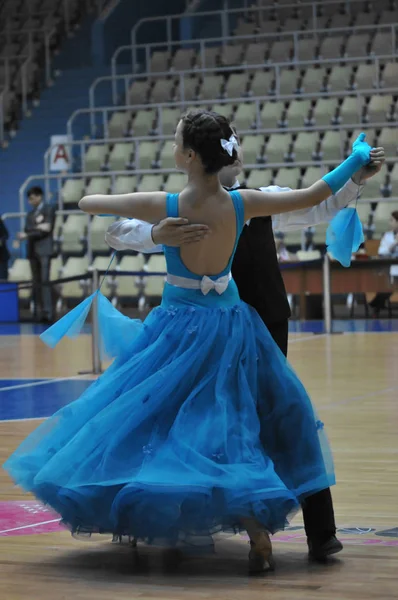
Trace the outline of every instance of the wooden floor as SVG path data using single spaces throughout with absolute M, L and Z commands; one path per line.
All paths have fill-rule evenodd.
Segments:
M 238 536 L 218 541 L 216 556 L 188 560 L 175 572 L 168 567 L 160 550 L 141 547 L 136 555 L 127 545 L 114 545 L 108 538 L 88 543 L 73 539 L 67 531 L 30 535 L 28 526 L 24 535 L 0 532 L 0 600 L 124 599 L 159 600 L 223 599 L 228 600 L 293 600 L 310 599 L 337 600 L 398 599 L 398 333 L 348 333 L 329 337 L 295 333 L 291 338 L 290 359 L 309 390 L 328 432 L 334 453 L 338 483 L 333 492 L 340 539 L 345 543 L 345 550 L 325 566 L 308 563 L 300 515 L 291 524 L 297 528 L 275 535 L 274 547 L 277 569 L 275 573 L 259 578 L 249 578 L 246 573 L 247 542 Z M 48 351 L 35 336 L 2 336 L 0 340 L 0 378 L 74 377 L 78 371 L 89 367 L 89 338 L 64 342 L 55 351 Z M 39 421 L 0 422 L 0 465 Z M 4 472 L 0 470 L 0 508 L 6 500 L 30 499 L 14 487 Z

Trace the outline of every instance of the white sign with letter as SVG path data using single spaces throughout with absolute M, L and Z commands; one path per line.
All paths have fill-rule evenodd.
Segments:
M 70 136 L 66 135 L 51 136 L 50 171 L 69 171 L 71 168 L 71 163 L 72 159 L 70 142 L 71 140 Z

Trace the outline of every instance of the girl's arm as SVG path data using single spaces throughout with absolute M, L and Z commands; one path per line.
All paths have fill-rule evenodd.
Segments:
M 166 217 L 166 192 L 140 192 L 118 195 L 92 195 L 83 197 L 79 203 L 79 208 L 84 212 L 95 215 L 108 214 L 130 218 L 135 218 L 152 223 L 157 223 Z
M 281 214 L 282 213 L 296 211 L 302 209 L 310 208 L 319 204 L 331 196 L 331 189 L 325 181 L 320 180 L 308 188 L 275 193 L 264 192 L 253 190 L 240 190 L 240 192 L 245 204 L 245 221 L 255 217 Z
M 371 148 L 365 141 L 365 134 L 361 133 L 353 145 L 353 152 L 345 161 L 332 171 L 328 173 L 320 180 L 308 188 L 304 189 L 278 193 L 265 193 L 253 190 L 246 190 L 240 192 L 245 203 L 245 219 L 261 216 L 265 216 L 314 207 L 324 201 L 332 194 L 336 194 L 349 180 L 356 171 L 371 161 Z

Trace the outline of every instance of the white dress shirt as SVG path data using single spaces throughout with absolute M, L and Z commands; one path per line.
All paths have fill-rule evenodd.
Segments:
M 281 231 L 286 232 L 305 228 L 329 221 L 343 208 L 358 197 L 361 187 L 350 180 L 341 190 L 316 206 L 271 216 L 274 231 Z M 131 249 L 138 252 L 149 253 L 162 252 L 162 245 L 155 245 L 152 238 L 152 224 L 136 219 L 127 219 L 116 222 L 109 227 L 105 235 L 105 239 L 109 246 L 117 250 Z M 274 193 L 292 191 L 287 187 L 274 186 L 260 188 L 262 192 Z M 239 181 L 233 187 L 239 187 Z
M 398 244 L 396 241 L 396 235 L 393 231 L 389 231 L 384 234 L 380 242 L 380 245 L 377 253 L 381 256 L 398 257 Z M 392 247 L 395 243 L 395 248 Z

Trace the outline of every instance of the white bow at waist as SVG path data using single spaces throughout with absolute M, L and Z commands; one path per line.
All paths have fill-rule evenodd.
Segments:
M 168 274 L 166 279 L 168 283 L 174 286 L 189 289 L 200 289 L 205 296 L 212 290 L 214 290 L 220 295 L 225 292 L 232 277 L 231 273 L 228 274 L 219 278 L 214 280 L 207 276 L 203 276 L 201 280 L 196 280 L 184 277 Z

